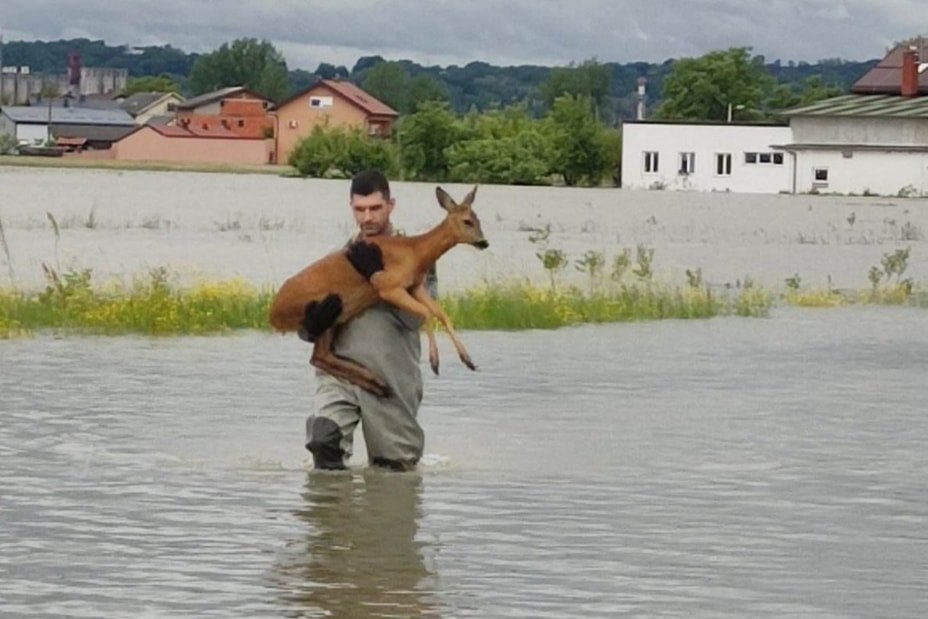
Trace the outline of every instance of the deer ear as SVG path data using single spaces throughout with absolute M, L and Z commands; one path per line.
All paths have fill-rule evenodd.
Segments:
M 457 205 L 447 192 L 446 192 L 440 187 L 436 187 L 436 196 L 439 203 L 442 208 L 449 212 L 455 210 L 457 207 Z
M 475 185 L 471 191 L 467 194 L 461 204 L 462 207 L 471 207 L 475 197 L 477 189 L 477 185 Z

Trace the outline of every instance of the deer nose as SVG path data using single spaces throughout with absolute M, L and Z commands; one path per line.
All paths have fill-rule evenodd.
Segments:
M 480 240 L 473 243 L 474 246 L 481 250 L 486 249 L 489 245 L 488 241 L 484 240 Z

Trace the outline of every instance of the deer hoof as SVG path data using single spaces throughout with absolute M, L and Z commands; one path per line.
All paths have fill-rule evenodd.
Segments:
M 439 375 L 439 364 L 437 360 L 433 362 L 430 362 L 430 366 L 434 374 L 437 376 Z
M 478 368 L 477 367 L 468 356 L 461 356 L 461 360 L 466 367 L 473 371 L 474 371 Z

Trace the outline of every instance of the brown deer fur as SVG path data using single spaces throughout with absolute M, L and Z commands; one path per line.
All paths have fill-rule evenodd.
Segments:
M 415 236 L 379 236 L 356 241 L 344 249 L 332 253 L 311 264 L 285 281 L 273 299 L 269 314 L 269 322 L 278 332 L 301 331 L 315 344 L 310 362 L 315 367 L 359 386 L 379 396 L 389 395 L 389 389 L 384 379 L 358 364 L 335 355 L 331 349 L 335 328 L 357 316 L 382 299 L 423 319 L 428 338 L 430 366 L 437 375 L 439 366 L 438 353 L 431 318 L 436 318 L 446 329 L 462 362 L 471 369 L 476 369 L 446 314 L 423 286 L 425 275 L 442 255 L 455 245 L 465 243 L 483 249 L 488 246 L 479 221 L 472 208 L 476 187 L 471 190 L 461 203 L 457 203 L 439 186 L 435 192 L 439 203 L 446 211 L 446 218 L 429 232 Z M 308 325 L 309 309 L 325 307 L 327 318 Z

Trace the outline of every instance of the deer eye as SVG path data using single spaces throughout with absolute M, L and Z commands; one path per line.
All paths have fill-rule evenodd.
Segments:
M 474 223 L 472 220 L 466 219 L 464 221 L 463 219 L 463 224 L 468 227 L 474 227 Z

